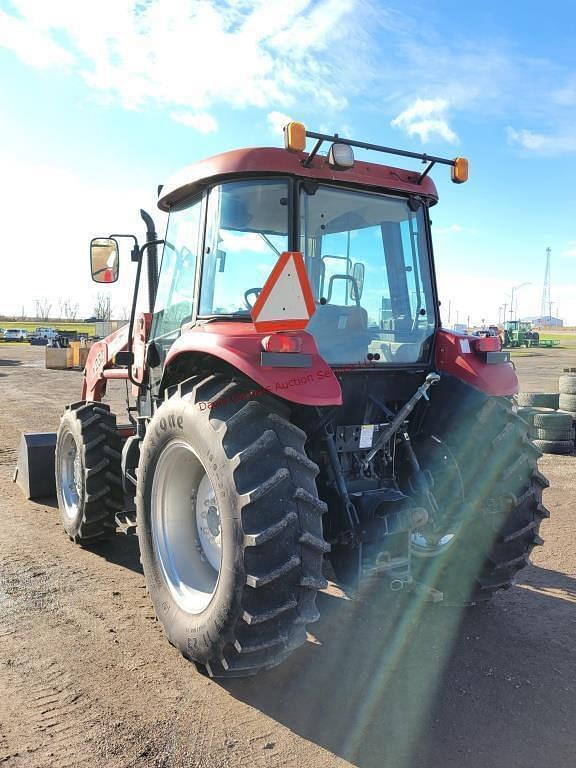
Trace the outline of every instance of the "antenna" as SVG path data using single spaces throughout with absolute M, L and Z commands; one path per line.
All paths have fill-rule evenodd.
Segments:
M 549 246 L 546 250 L 546 263 L 543 287 L 541 309 L 541 318 L 542 324 L 545 324 L 545 317 L 551 318 L 551 299 L 550 292 L 551 288 L 550 283 L 550 271 L 551 249 Z

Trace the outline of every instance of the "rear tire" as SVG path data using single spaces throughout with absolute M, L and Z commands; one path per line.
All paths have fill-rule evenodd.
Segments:
M 78 544 L 90 544 L 113 536 L 116 529 L 115 514 L 123 509 L 123 496 L 121 474 L 121 450 L 122 442 L 116 428 L 116 417 L 105 404 L 81 402 L 68 407 L 61 420 L 57 435 L 55 460 L 57 496 L 62 524 L 69 537 Z
M 472 604 L 488 600 L 499 590 L 508 588 L 513 584 L 516 573 L 528 563 L 531 550 L 542 542 L 539 531 L 541 521 L 550 515 L 542 504 L 542 492 L 549 484 L 537 468 L 538 449 L 527 436 L 528 424 L 512 411 L 511 403 L 502 398 L 485 398 L 478 393 L 476 397 L 478 409 L 475 421 L 462 424 L 444 438 L 459 466 L 457 477 L 447 478 L 443 487 L 432 488 L 438 504 L 450 508 L 455 535 L 447 548 L 433 557 L 417 558 L 415 571 L 418 580 L 443 592 L 447 603 Z M 463 488 L 458 498 L 452 488 Z M 464 502 L 458 512 L 459 499 L 463 497 Z
M 318 497 L 315 482 L 318 467 L 304 454 L 305 433 L 289 422 L 284 406 L 269 396 L 254 396 L 247 386 L 218 376 L 188 379 L 162 404 L 148 425 L 140 455 L 137 496 L 138 533 L 143 567 L 152 602 L 170 642 L 186 657 L 204 666 L 212 677 L 246 676 L 278 664 L 306 640 L 305 624 L 317 620 L 316 593 L 327 585 L 322 575 L 323 555 L 329 548 L 323 537 L 321 517 L 326 508 Z M 195 554 L 205 547 L 200 532 L 203 511 L 198 507 L 199 485 L 209 483 L 213 491 L 212 532 L 218 539 L 220 554 L 207 581 L 200 579 L 200 571 L 209 572 Z M 191 484 L 171 466 L 167 452 L 189 451 L 196 478 Z M 191 498 L 189 513 L 185 505 L 171 518 L 166 499 L 179 506 L 178 498 L 157 491 L 179 482 Z M 170 532 L 176 523 L 180 527 L 176 537 Z M 174 471 L 173 480 L 160 476 Z

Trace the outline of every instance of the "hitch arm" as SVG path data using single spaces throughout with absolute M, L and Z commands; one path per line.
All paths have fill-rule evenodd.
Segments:
M 400 427 L 413 410 L 418 402 L 423 398 L 428 399 L 427 391 L 432 386 L 438 383 L 441 377 L 438 373 L 430 372 L 423 383 L 412 396 L 398 412 L 387 428 L 381 432 L 372 448 L 363 461 L 363 465 L 366 469 L 369 464 L 377 453 Z

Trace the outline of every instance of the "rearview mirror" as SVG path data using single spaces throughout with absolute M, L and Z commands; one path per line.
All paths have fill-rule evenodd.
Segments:
M 365 275 L 365 268 L 364 263 L 356 262 L 353 267 L 352 273 L 353 281 L 350 281 L 349 290 L 349 297 L 353 300 L 360 300 L 363 292 L 363 287 Z M 356 298 L 355 291 L 357 288 L 358 294 Z
M 119 272 L 119 250 L 117 241 L 112 238 L 93 238 L 90 245 L 91 268 L 92 280 L 98 283 L 113 283 L 118 280 Z

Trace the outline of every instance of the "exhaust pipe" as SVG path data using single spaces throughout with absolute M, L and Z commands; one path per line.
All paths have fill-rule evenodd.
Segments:
M 158 260 L 157 245 L 150 245 L 147 250 L 147 276 L 149 303 L 149 312 L 153 312 L 157 289 L 158 277 Z M 140 215 L 146 225 L 146 242 L 150 243 L 158 239 L 153 219 L 146 211 L 140 208 Z

